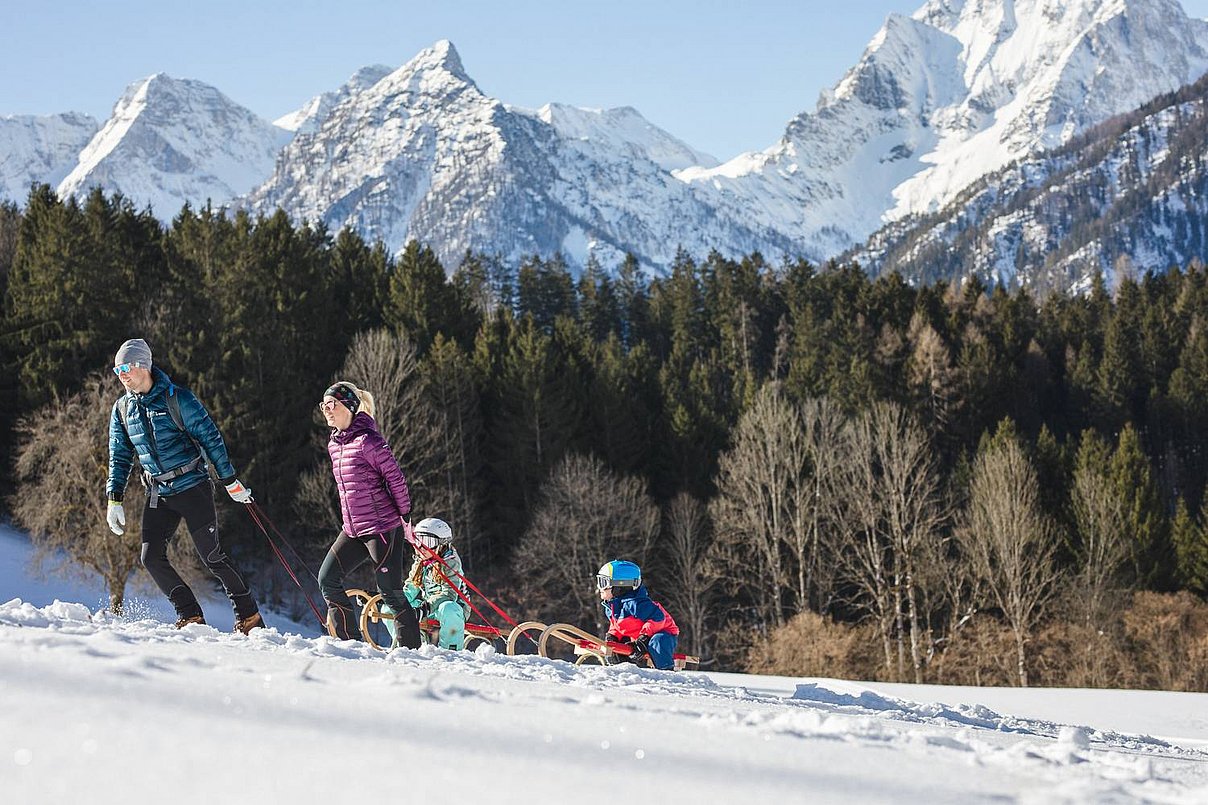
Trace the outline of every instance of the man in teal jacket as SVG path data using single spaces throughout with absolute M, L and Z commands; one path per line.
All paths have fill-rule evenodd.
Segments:
M 113 406 L 109 428 L 108 524 L 115 534 L 124 534 L 125 514 L 121 501 L 137 456 L 148 497 L 143 512 L 141 562 L 177 610 L 177 629 L 193 623 L 205 624 L 204 616 L 197 598 L 167 559 L 167 544 L 183 518 L 202 561 L 223 586 L 234 607 L 237 630 L 245 634 L 264 623 L 249 588 L 219 544 L 216 514 L 207 464 L 211 465 L 233 501 L 246 504 L 252 500 L 251 491 L 241 484 L 230 461 L 221 434 L 206 409 L 188 389 L 175 386 L 162 370 L 153 368 L 151 350 L 143 339 L 131 339 L 122 344 L 115 357 L 114 371 L 126 391 Z

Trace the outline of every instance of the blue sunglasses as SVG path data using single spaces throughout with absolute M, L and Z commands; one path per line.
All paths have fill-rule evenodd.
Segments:
M 132 368 L 144 368 L 144 363 L 137 361 L 118 365 L 113 368 L 115 375 L 119 375 L 129 373 Z

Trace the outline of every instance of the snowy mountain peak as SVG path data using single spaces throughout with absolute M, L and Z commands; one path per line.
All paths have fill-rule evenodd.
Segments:
M 451 270 L 468 250 L 496 253 L 516 261 L 528 255 L 562 253 L 571 263 L 582 263 L 590 253 L 609 265 L 632 253 L 648 266 L 669 265 L 680 243 L 739 254 L 772 244 L 767 253 L 782 253 L 790 244 L 774 232 L 757 234 L 737 220 L 716 221 L 712 210 L 671 173 L 678 168 L 712 166 L 717 162 L 656 127 L 631 108 L 596 110 L 551 103 L 536 111 L 510 107 L 484 94 L 464 72 L 452 44 L 439 42 L 363 92 L 353 95 L 332 110 L 319 130 L 298 136 L 283 152 L 270 179 L 240 203 L 258 213 L 281 208 L 297 220 L 323 221 L 333 231 L 348 225 L 398 251 L 413 237 L 432 246 Z
M 719 163 L 710 155 L 700 152 L 651 123 L 634 108 L 627 106 L 604 110 L 583 108 L 557 103 L 549 103 L 534 113 L 537 118 L 549 125 L 563 138 L 595 143 L 601 147 L 628 150 L 636 156 L 652 161 L 664 170 L 673 171 L 694 166 L 713 167 Z
M 964 89 L 953 68 L 960 60 L 960 43 L 950 35 L 926 24 L 906 16 L 891 14 L 857 63 L 824 99 L 825 106 L 844 100 L 856 100 L 875 109 L 909 111 L 915 113 L 924 113 L 934 106 L 952 102 Z
M 889 222 L 943 207 L 979 178 L 1193 81 L 1208 70 L 1208 22 L 1187 18 L 1176 0 L 929 0 L 912 15 L 890 14 L 856 63 L 810 110 L 791 119 L 778 143 L 719 164 L 625 107 L 603 110 L 552 103 L 532 112 L 485 95 L 467 74 L 454 44 L 441 39 L 396 69 L 369 66 L 271 126 L 204 84 L 157 74 L 131 86 L 59 187 L 62 194 L 78 193 L 95 184 L 152 205 L 167 218 L 185 202 L 231 201 L 258 213 L 283 209 L 298 220 L 322 221 L 333 230 L 349 226 L 397 251 L 412 237 L 431 245 L 450 268 L 469 248 L 514 258 L 559 251 L 574 263 L 593 253 L 606 263 L 632 253 L 649 267 L 667 267 L 679 245 L 694 253 L 790 255 L 822 260 L 846 251 Z M 14 181 L 0 174 L 9 192 L 28 184 L 30 174 L 55 175 L 45 158 Z
M 458 52 L 449 40 L 440 40 L 430 47 L 423 50 L 391 74 L 390 80 L 406 79 L 429 74 L 445 74 L 458 82 L 473 83 L 465 71 Z
M 99 128 L 99 123 L 92 117 L 76 112 L 45 116 L 21 115 L 0 116 L 0 199 L 20 203 L 24 202 L 33 183 L 45 183 L 55 187 L 75 165 L 79 154 Z
M 829 92 L 823 92 L 816 109 L 791 120 L 780 143 L 762 152 L 743 155 L 712 170 L 690 170 L 677 174 L 729 215 L 758 215 L 758 224 L 787 234 L 803 253 L 821 260 L 860 242 L 888 221 L 942 207 L 977 179 L 1027 155 L 1062 144 L 1079 132 L 1193 81 L 1208 70 L 1208 23 L 1188 18 L 1175 0 L 930 0 L 911 16 L 890 15 L 855 65 Z
M 270 174 L 277 152 L 291 134 L 267 123 L 208 84 L 158 73 L 129 86 L 115 106 L 111 117 L 82 151 L 74 168 L 58 186 L 60 196 L 79 195 L 98 185 L 110 193 L 118 192 L 143 204 L 149 203 L 159 214 L 171 216 L 186 202 L 223 204 Z
M 300 108 L 275 120 L 273 125 L 297 133 L 310 133 L 318 129 L 331 110 L 349 97 L 370 87 L 392 72 L 393 68 L 383 65 L 373 65 L 361 68 L 339 88 L 314 97 Z

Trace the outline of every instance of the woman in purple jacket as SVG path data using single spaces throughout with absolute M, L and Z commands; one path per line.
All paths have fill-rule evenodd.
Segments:
M 325 391 L 320 407 L 328 425 L 332 427 L 328 448 L 341 505 L 342 529 L 323 560 L 318 579 L 328 610 L 329 634 L 340 639 L 354 639 L 357 633 L 353 608 L 344 588 L 344 576 L 371 558 L 377 587 L 385 603 L 396 612 L 394 647 L 419 648 L 421 637 L 415 612 L 406 598 L 404 570 L 411 560 L 401 526 L 411 507 L 407 483 L 391 449 L 375 425 L 373 397 L 350 382 L 339 381 Z

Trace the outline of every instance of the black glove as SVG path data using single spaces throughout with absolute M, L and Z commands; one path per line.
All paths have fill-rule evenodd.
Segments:
M 649 655 L 649 637 L 645 635 L 641 635 L 630 644 L 631 651 L 630 658 L 636 660 Z

